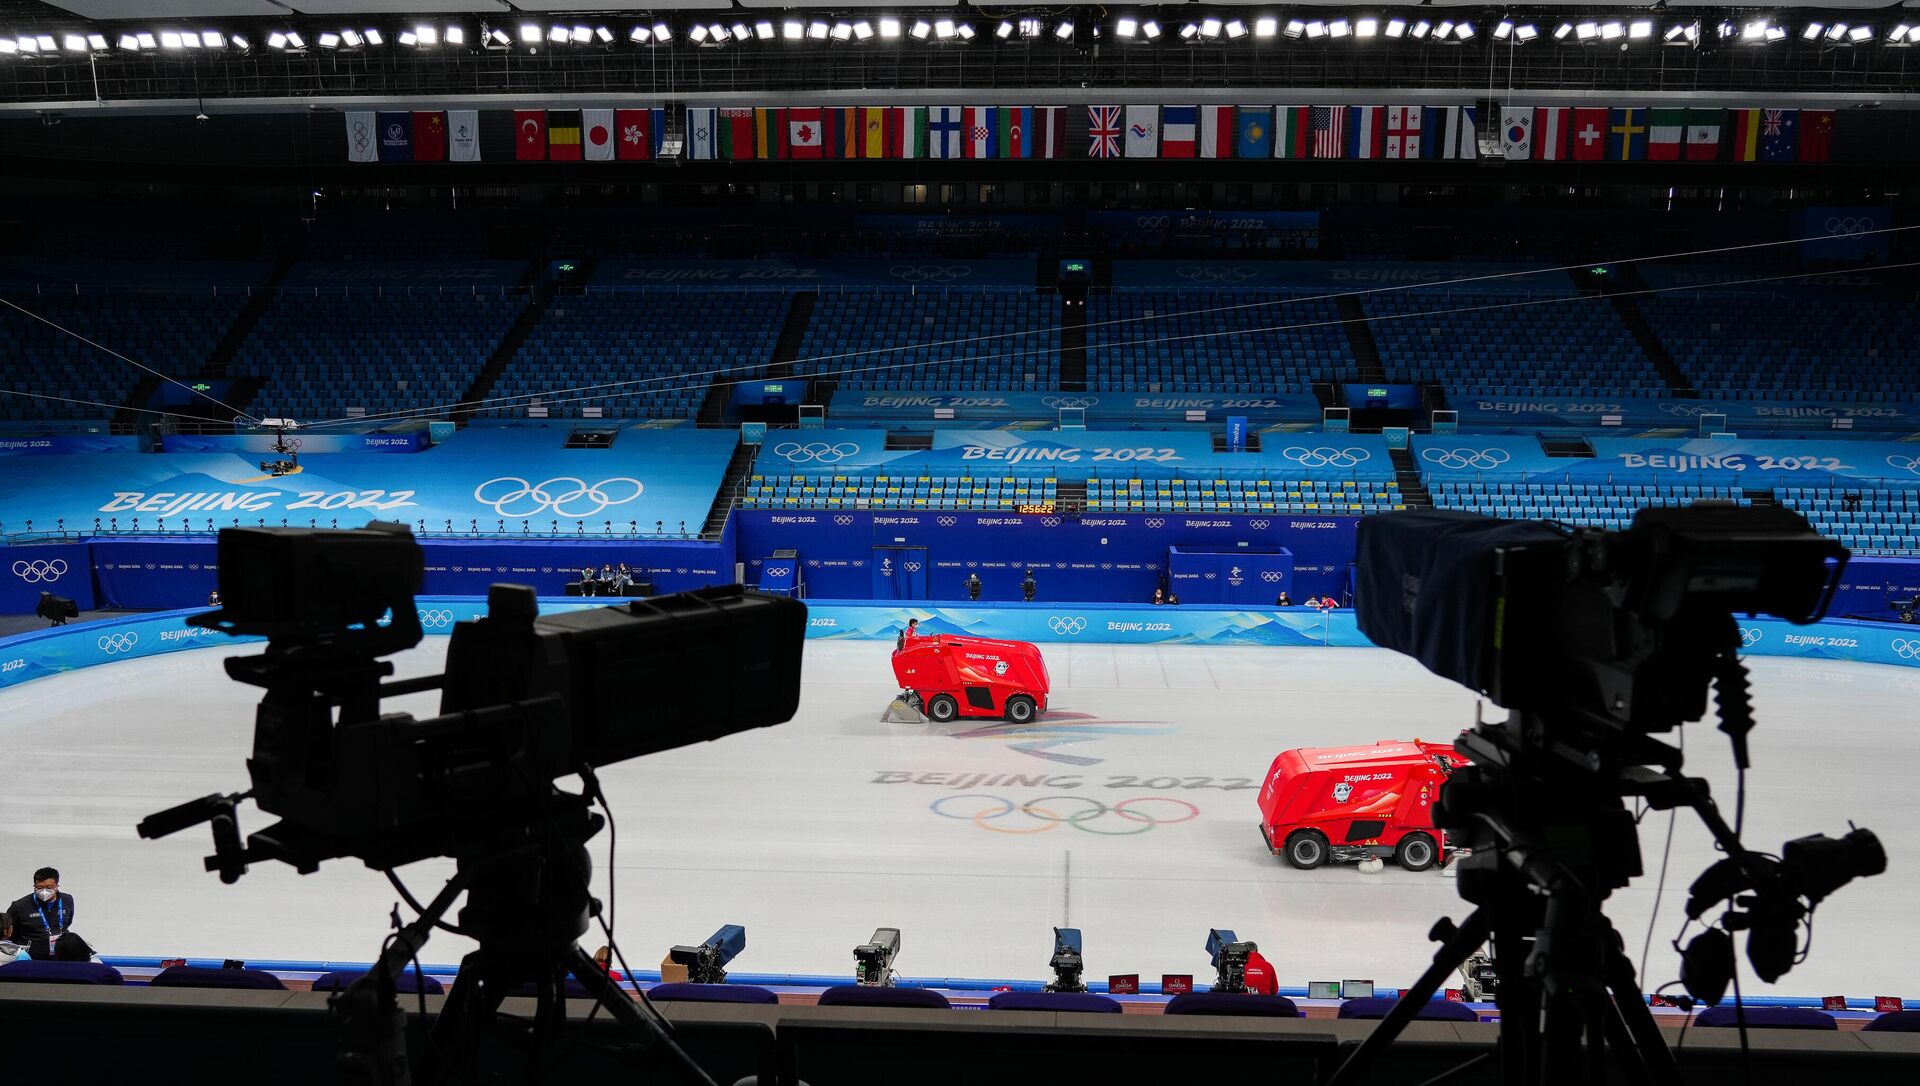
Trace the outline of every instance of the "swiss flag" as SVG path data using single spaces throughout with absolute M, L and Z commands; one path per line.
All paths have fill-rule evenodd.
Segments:
M 546 133 L 546 115 L 544 110 L 516 110 L 514 114 L 516 137 L 516 159 L 520 161 L 544 161 L 546 157 L 547 138 Z
M 787 111 L 790 157 L 794 159 L 819 159 L 823 157 L 823 142 L 821 112 L 820 108 L 795 108 Z
M 1571 131 L 1572 158 L 1577 161 L 1600 161 L 1605 158 L 1609 123 L 1608 110 L 1604 108 L 1574 108 L 1573 113 L 1573 123 Z

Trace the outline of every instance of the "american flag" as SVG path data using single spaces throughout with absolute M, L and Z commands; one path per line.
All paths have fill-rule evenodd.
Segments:
M 1341 158 L 1345 152 L 1345 138 L 1348 107 L 1344 106 L 1313 107 L 1310 114 L 1309 126 L 1312 137 L 1312 158 Z
M 1089 156 L 1093 158 L 1119 158 L 1122 153 L 1122 108 L 1117 106 L 1089 106 Z

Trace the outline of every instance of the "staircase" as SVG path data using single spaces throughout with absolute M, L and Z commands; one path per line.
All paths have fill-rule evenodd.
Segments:
M 1750 501 L 1753 507 L 1771 507 L 1779 504 L 1772 490 L 1768 489 L 1750 489 L 1743 489 L 1742 496 Z
M 1631 264 L 1613 268 L 1611 274 L 1602 278 L 1601 291 L 1609 300 L 1619 318 L 1667 384 L 1669 393 L 1680 398 L 1698 398 L 1698 393 L 1630 296 L 1648 290 L 1648 284 Z M 1568 277 L 1573 278 L 1576 288 L 1584 292 L 1592 291 L 1591 278 L 1583 280 L 1570 268 Z
M 534 283 L 529 301 L 463 395 L 452 417 L 458 423 L 466 423 L 473 415 L 548 309 L 557 291 L 556 285 L 549 283 Z M 590 265 L 581 273 L 580 282 L 589 281 L 593 270 Z
M 1086 482 L 1070 482 L 1062 480 L 1056 486 L 1056 511 L 1076 515 L 1085 511 L 1088 503 L 1088 488 Z
M 703 541 L 717 541 L 722 537 L 727 519 L 743 499 L 745 482 L 750 475 L 760 446 L 742 442 L 737 444 L 729 461 L 727 469 L 700 534 Z
M 1349 295 L 1338 298 L 1338 308 L 1349 343 L 1357 364 L 1359 380 L 1368 383 L 1384 383 L 1387 377 L 1368 323 L 1358 297 Z
M 807 329 L 818 300 L 816 291 L 802 291 L 794 294 L 773 355 L 765 371 L 765 376 L 772 380 L 794 376 L 794 362 L 799 358 Z
M 1404 506 L 1411 508 L 1431 508 L 1433 504 L 1430 492 L 1424 487 L 1410 450 L 1402 448 L 1390 449 L 1390 457 L 1395 468 L 1395 476 Z

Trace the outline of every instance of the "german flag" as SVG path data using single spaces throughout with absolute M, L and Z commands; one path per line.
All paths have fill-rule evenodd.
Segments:
M 583 156 L 582 133 L 582 116 L 580 110 L 549 110 L 548 117 L 549 151 L 548 158 L 552 161 L 581 161 Z

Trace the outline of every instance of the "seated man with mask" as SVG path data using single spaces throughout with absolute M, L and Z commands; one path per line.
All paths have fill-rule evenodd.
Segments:
M 44 866 L 34 873 L 32 893 L 13 902 L 0 919 L 0 938 L 25 946 L 32 959 L 85 962 L 92 958 L 93 950 L 84 940 L 69 929 L 75 914 L 74 896 L 59 891 L 59 871 Z

